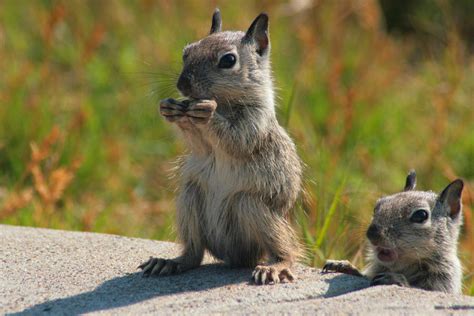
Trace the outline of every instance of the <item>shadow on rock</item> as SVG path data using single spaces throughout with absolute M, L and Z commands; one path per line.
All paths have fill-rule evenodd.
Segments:
M 345 274 L 338 274 L 333 277 L 334 278 L 328 279 L 323 280 L 329 284 L 329 288 L 323 296 L 325 298 L 334 297 L 342 295 L 369 287 L 370 283 L 368 279 L 361 277 L 354 276 Z
M 8 315 L 35 315 L 41 313 L 68 314 L 80 314 L 116 308 L 135 304 L 152 298 L 188 292 L 201 291 L 233 284 L 249 282 L 250 269 L 231 269 L 222 264 L 212 264 L 210 265 L 205 265 L 197 269 L 179 275 L 156 278 L 143 278 L 140 273 L 135 273 L 111 279 L 103 283 L 92 291 L 64 298 L 47 301 L 43 303 L 35 305 L 20 312 Z

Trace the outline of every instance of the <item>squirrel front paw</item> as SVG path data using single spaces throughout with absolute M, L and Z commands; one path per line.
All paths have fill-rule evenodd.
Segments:
M 187 103 L 181 102 L 171 98 L 166 98 L 168 99 L 161 100 L 159 110 L 160 110 L 160 114 L 165 117 L 166 120 L 170 122 L 175 122 L 179 120 L 180 119 L 185 117 L 185 112 L 187 107 Z
M 190 119 L 192 123 L 197 124 L 207 124 L 211 120 L 214 115 L 216 108 L 217 108 L 217 104 L 215 100 L 194 100 L 189 102 L 189 106 L 186 111 L 186 116 Z
M 327 260 L 321 271 L 323 273 L 336 272 L 357 276 L 362 276 L 362 275 L 357 268 L 348 261 L 346 260 Z
M 403 274 L 387 272 L 385 273 L 381 273 L 376 275 L 372 280 L 370 285 L 372 286 L 381 285 L 396 285 L 400 286 L 409 287 L 409 284 L 406 278 Z

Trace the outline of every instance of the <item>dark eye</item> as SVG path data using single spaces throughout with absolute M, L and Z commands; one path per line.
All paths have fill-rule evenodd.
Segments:
M 426 221 L 428 219 L 429 215 L 427 211 L 422 209 L 418 209 L 420 210 L 417 210 L 411 215 L 410 220 L 411 222 L 416 223 L 422 223 Z
M 226 69 L 231 68 L 235 65 L 236 61 L 236 57 L 234 54 L 230 53 L 223 55 L 220 59 L 218 65 L 219 68 L 223 68 Z

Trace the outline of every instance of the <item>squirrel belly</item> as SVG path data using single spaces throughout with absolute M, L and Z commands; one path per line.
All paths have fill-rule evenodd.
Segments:
M 272 221 L 272 225 L 278 225 L 285 230 L 289 224 L 277 218 L 281 216 L 285 218 L 295 201 L 299 192 L 301 167 L 293 145 L 288 136 L 273 121 L 273 128 L 267 130 L 265 135 L 259 135 L 265 141 L 246 157 L 234 156 L 227 152 L 217 144 L 211 150 L 207 156 L 190 154 L 183 165 L 181 174 L 184 182 L 193 182 L 200 186 L 203 193 L 203 203 L 202 212 L 199 216 L 203 242 L 213 256 L 228 263 L 232 266 L 242 266 L 253 267 L 267 256 L 264 245 L 260 241 L 259 231 L 265 230 L 266 221 Z M 259 222 L 249 222 L 260 218 Z M 277 213 L 272 216 L 273 211 Z

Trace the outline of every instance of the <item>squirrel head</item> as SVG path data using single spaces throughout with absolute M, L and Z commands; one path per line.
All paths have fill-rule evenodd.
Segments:
M 270 50 L 270 45 L 268 27 L 268 16 L 264 13 L 260 14 L 252 23 L 246 33 L 239 31 L 221 31 L 222 23 L 220 12 L 217 8 L 212 17 L 212 25 L 208 36 L 194 43 L 187 45 L 183 51 L 183 68 L 177 84 L 178 89 L 183 96 L 196 99 L 215 99 L 218 103 L 268 104 L 269 99 L 273 105 L 273 93 L 269 58 Z
M 462 223 L 462 207 L 461 196 L 463 188 L 463 181 L 458 179 L 449 184 L 439 195 L 429 191 L 415 191 L 416 181 L 416 173 L 412 170 L 407 177 L 404 191 L 379 199 L 375 207 L 372 222 L 367 231 L 370 246 L 369 253 L 378 262 L 384 266 L 391 267 L 408 264 L 429 258 L 437 258 L 451 254 L 456 248 L 460 227 Z

